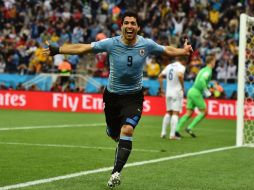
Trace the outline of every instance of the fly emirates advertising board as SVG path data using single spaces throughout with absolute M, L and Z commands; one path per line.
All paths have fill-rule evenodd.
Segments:
M 43 92 L 19 91 L 0 91 L 0 109 L 32 110 L 53 111 L 79 112 L 102 113 L 104 106 L 102 96 L 102 94 L 94 94 L 72 93 L 65 93 Z M 237 109 L 235 100 L 227 100 L 211 99 L 207 99 L 206 102 L 208 110 L 208 114 L 207 118 L 236 119 Z M 165 97 L 160 97 L 146 96 L 143 105 L 143 115 L 156 115 L 163 116 L 165 113 Z M 252 102 L 245 105 L 245 113 L 246 117 L 250 118 L 254 118 L 254 103 Z M 186 112 L 186 101 L 184 101 L 183 109 L 182 114 Z

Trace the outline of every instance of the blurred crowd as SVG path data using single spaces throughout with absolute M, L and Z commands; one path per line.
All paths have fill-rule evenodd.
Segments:
M 0 0 L 0 73 L 38 74 L 44 72 L 77 73 L 82 68 L 89 70 L 92 75 L 100 77 L 107 77 L 109 73 L 109 69 L 107 63 L 107 54 L 99 54 L 93 57 L 92 61 L 88 61 L 85 57 L 75 55 L 71 56 L 57 55 L 52 58 L 48 58 L 42 55 L 42 48 L 46 45 L 43 43 L 47 40 L 56 45 L 61 45 L 67 43 L 88 43 L 121 34 L 120 33 L 120 17 L 123 12 L 129 9 L 137 12 L 141 19 L 141 31 L 140 35 L 150 38 L 163 45 L 171 45 L 177 47 L 182 47 L 185 38 L 187 37 L 195 50 L 186 73 L 186 80 L 193 80 L 200 69 L 205 65 L 204 61 L 207 54 L 213 53 L 216 54 L 217 62 L 213 78 L 218 81 L 231 83 L 236 81 L 238 57 L 239 25 L 240 13 L 246 13 L 251 16 L 254 16 L 254 0 L 142 0 L 72 0 L 68 1 L 62 0 Z M 144 76 L 151 78 L 156 78 L 161 70 L 169 63 L 174 61 L 164 57 L 150 57 L 147 62 L 144 68 Z M 80 65 L 85 65 L 85 67 L 80 67 Z

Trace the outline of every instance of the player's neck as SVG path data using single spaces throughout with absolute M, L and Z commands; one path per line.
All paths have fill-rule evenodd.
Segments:
M 124 44 L 128 46 L 131 46 L 135 44 L 137 40 L 137 37 L 136 37 L 132 40 L 127 40 L 126 37 L 125 39 L 123 35 L 121 38 L 121 39 Z
M 213 69 L 213 66 L 211 64 L 207 64 L 207 66 L 211 69 Z

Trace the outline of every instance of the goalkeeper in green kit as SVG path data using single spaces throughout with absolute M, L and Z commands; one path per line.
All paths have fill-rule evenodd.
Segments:
M 214 55 L 208 55 L 206 58 L 206 67 L 202 68 L 199 72 L 192 87 L 190 89 L 187 94 L 187 103 L 186 108 L 187 110 L 185 115 L 181 117 L 176 130 L 175 136 L 180 137 L 182 137 L 180 133 L 179 134 L 180 130 L 185 123 L 190 119 L 192 114 L 193 114 L 195 108 L 197 107 L 199 111 L 199 113 L 193 120 L 185 130 L 186 132 L 194 138 L 196 137 L 192 130 L 200 121 L 204 119 L 207 113 L 206 105 L 203 96 L 207 98 L 207 97 L 211 96 L 211 93 L 208 88 L 208 85 L 211 79 L 212 75 L 212 69 L 215 67 L 216 59 Z

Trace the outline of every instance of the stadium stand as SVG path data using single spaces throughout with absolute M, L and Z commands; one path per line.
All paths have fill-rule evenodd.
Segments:
M 57 45 L 70 42 L 75 43 L 87 43 L 98 40 L 99 36 L 108 37 L 119 35 L 120 31 L 120 15 L 126 10 L 130 8 L 138 12 L 142 22 L 141 31 L 141 35 L 151 38 L 160 43 L 166 45 L 170 44 L 179 47 L 183 45 L 183 39 L 187 36 L 195 50 L 190 66 L 187 70 L 186 74 L 186 78 L 191 84 L 198 70 L 203 66 L 206 55 L 212 53 L 216 53 L 217 65 L 213 78 L 227 85 L 228 81 L 234 85 L 237 70 L 239 30 L 239 16 L 242 12 L 246 12 L 252 17 L 254 13 L 254 3 L 250 0 L 245 1 L 239 0 L 204 0 L 200 1 L 192 0 L 185 0 L 181 1 L 171 0 L 149 0 L 145 1 L 139 0 L 130 0 L 126 1 L 120 0 L 73 0 L 69 1 L 59 0 L 31 0 L 27 1 L 7 0 L 0 0 L 0 73 L 11 74 L 15 74 L 15 76 L 32 75 L 37 75 L 41 73 L 56 73 L 59 62 L 64 59 L 73 60 L 71 72 L 98 76 L 98 70 L 95 56 L 90 55 L 77 57 L 56 57 L 47 59 L 41 55 L 41 48 L 45 45 L 43 41 L 48 40 Z M 161 69 L 171 61 L 161 57 L 156 57 L 156 62 L 160 64 Z M 149 88 L 150 94 L 156 95 L 157 91 L 152 87 L 153 81 L 151 79 L 148 86 L 145 78 L 144 86 Z M 103 71 L 101 75 L 108 76 L 108 69 L 106 63 L 104 68 L 99 69 Z M 221 71 L 220 67 L 225 68 L 225 76 L 221 76 Z M 7 82 L 8 87 L 8 81 L 1 79 L 1 83 Z M 146 69 L 143 74 L 147 76 Z M 225 90 L 228 86 L 223 86 Z M 23 78 L 17 81 L 23 81 Z M 14 84 L 13 88 L 18 85 Z

